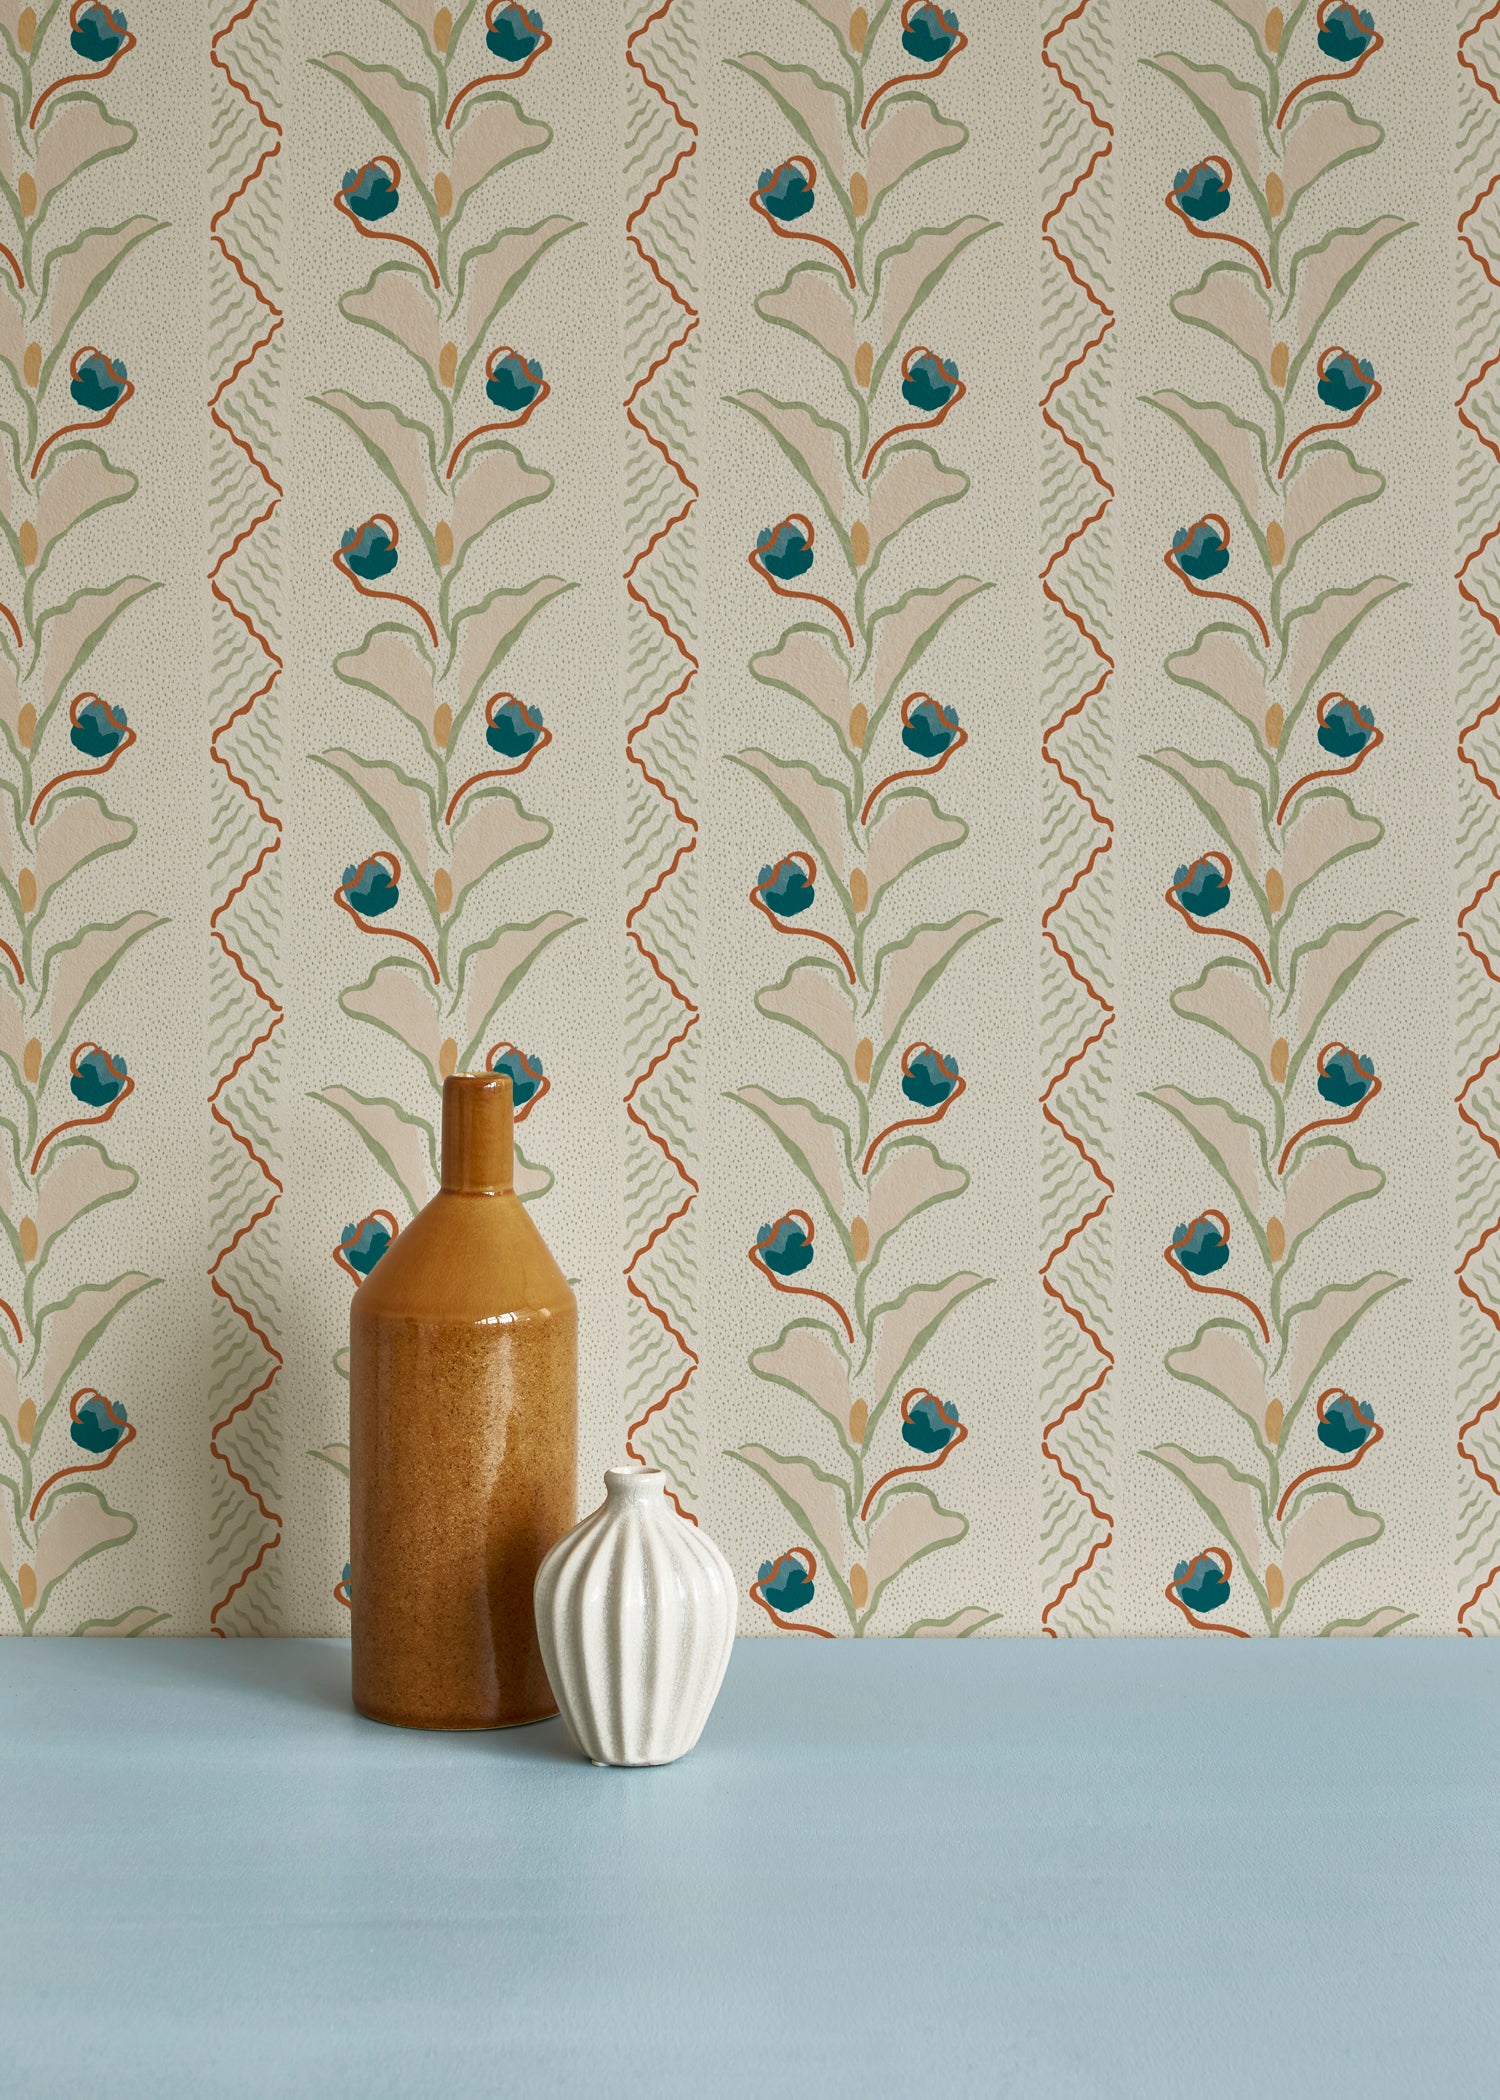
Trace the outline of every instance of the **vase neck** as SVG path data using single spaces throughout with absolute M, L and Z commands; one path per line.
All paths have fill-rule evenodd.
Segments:
M 663 1502 L 665 1475 L 660 1468 L 631 1465 L 607 1469 L 604 1475 L 607 1503 L 615 1507 L 647 1507 Z
M 442 1114 L 441 1185 L 445 1192 L 471 1194 L 501 1194 L 513 1188 L 513 1120 L 512 1087 L 509 1075 L 485 1073 L 476 1075 L 451 1075 L 444 1080 Z

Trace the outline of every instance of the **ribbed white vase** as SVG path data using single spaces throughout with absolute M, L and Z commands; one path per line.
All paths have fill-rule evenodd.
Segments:
M 734 1637 L 737 1606 L 733 1574 L 725 1557 L 701 1529 L 677 1515 L 664 1496 L 665 1476 L 660 1469 L 632 1466 L 605 1471 L 606 1501 L 551 1550 L 538 1569 L 534 1593 L 537 1630 L 547 1675 L 568 1728 L 583 1752 L 597 1765 L 657 1766 L 679 1759 L 697 1743 L 722 1683 Z

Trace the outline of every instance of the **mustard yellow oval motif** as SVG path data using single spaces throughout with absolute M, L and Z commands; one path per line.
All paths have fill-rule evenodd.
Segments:
M 451 876 L 445 868 L 439 868 L 434 874 L 432 887 L 435 901 L 440 914 L 446 915 L 452 907 L 453 891 Z
M 862 749 L 868 729 L 868 711 L 864 703 L 858 703 L 851 712 L 848 725 L 849 742 L 855 750 Z
M 1285 1253 L 1285 1231 L 1281 1220 L 1277 1217 L 1271 1217 L 1266 1228 L 1266 1237 L 1268 1252 L 1273 1263 L 1280 1263 Z
M 23 54 L 32 51 L 38 19 L 34 7 L 29 5 L 22 9 L 17 24 L 17 43 Z
M 29 519 L 21 524 L 18 535 L 20 556 L 23 567 L 29 568 L 35 564 L 39 549 L 38 537 L 35 526 Z
M 1273 867 L 1266 872 L 1265 885 L 1268 906 L 1273 915 L 1281 911 L 1285 896 L 1283 879 L 1279 870 Z
M 439 1053 L 439 1069 L 441 1076 L 445 1078 L 452 1075 L 457 1068 L 458 1048 L 455 1039 L 448 1037 L 443 1040 Z
M 20 175 L 17 185 L 17 194 L 23 216 L 29 219 L 35 214 L 37 203 L 37 190 L 35 180 L 28 170 Z
M 434 530 L 434 540 L 438 563 L 442 567 L 448 567 L 453 560 L 454 548 L 454 540 L 451 525 L 446 521 L 440 521 Z
M 1273 750 L 1277 749 L 1280 743 L 1285 721 L 1284 711 L 1280 703 L 1274 701 L 1266 712 L 1264 727 L 1265 740 L 1269 748 Z
M 850 1438 L 857 1445 L 863 1442 L 868 1422 L 868 1405 L 863 1399 L 856 1399 L 852 1405 L 849 1413 L 848 1426 Z
M 440 53 L 444 53 L 448 50 L 452 29 L 452 14 L 449 7 L 445 6 L 437 11 L 433 23 L 432 38 L 435 49 Z
M 34 1037 L 26 1042 L 23 1053 L 23 1072 L 28 1085 L 35 1085 L 39 1079 L 41 1066 L 42 1048 L 40 1041 Z
M 868 1598 L 868 1580 L 866 1571 L 861 1564 L 856 1563 L 850 1570 L 849 1584 L 850 1594 L 856 1610 L 863 1610 Z
M 850 537 L 852 557 L 856 567 L 862 567 L 869 561 L 870 545 L 868 529 L 863 521 L 856 521 L 851 528 Z
M 452 729 L 452 709 L 446 702 L 439 705 L 433 717 L 433 738 L 439 749 L 446 749 Z
M 1281 176 L 1273 171 L 1266 178 L 1265 193 L 1268 212 L 1273 219 L 1280 217 L 1284 203 L 1284 190 Z
M 868 11 L 862 6 L 855 9 L 851 15 L 848 27 L 848 38 L 852 51 L 862 52 L 868 31 Z
M 1273 54 L 1279 51 L 1284 28 L 1284 17 L 1282 8 L 1278 6 L 1271 9 L 1266 18 L 1264 28 L 1264 38 L 1268 51 Z
M 28 1266 L 35 1261 L 38 1248 L 38 1231 L 34 1220 L 28 1216 L 22 1218 L 18 1227 L 18 1236 L 23 1262 Z
M 17 1430 L 22 1445 L 29 1448 L 35 1431 L 37 1412 L 34 1401 L 29 1398 L 22 1402 L 17 1419 Z
M 869 1254 L 870 1241 L 867 1223 L 862 1217 L 856 1217 L 852 1223 L 850 1235 L 852 1249 L 856 1264 L 863 1265 Z
M 1273 1611 L 1280 1609 L 1284 1594 L 1284 1581 L 1281 1569 L 1273 1562 L 1267 1568 L 1265 1576 L 1265 1588 L 1268 1601 Z
M 446 218 L 452 210 L 453 195 L 451 182 L 446 172 L 440 171 L 433 180 L 433 198 L 440 218 Z
M 1284 530 L 1280 522 L 1273 520 L 1266 528 L 1266 542 L 1269 561 L 1273 567 L 1280 567 L 1285 557 L 1285 539 Z
M 873 366 L 873 345 L 866 340 L 860 344 L 856 352 L 854 364 L 854 374 L 857 385 L 862 389 L 867 389 L 870 383 Z
M 1273 348 L 1270 364 L 1270 374 L 1274 385 L 1279 389 L 1285 386 L 1289 365 L 1289 346 L 1283 341 L 1279 341 Z
M 865 176 L 857 171 L 851 178 L 849 188 L 851 207 L 856 218 L 863 218 L 868 208 L 868 188 Z
M 457 359 L 457 348 L 455 343 L 448 341 L 443 344 L 439 354 L 438 373 L 440 382 L 446 389 L 452 389 L 456 375 Z
M 1271 1077 L 1278 1086 L 1285 1082 L 1289 1060 L 1289 1045 L 1286 1038 L 1278 1037 L 1272 1047 L 1270 1062 Z
M 34 341 L 27 345 L 23 359 L 23 377 L 26 385 L 34 391 L 40 380 L 42 361 L 42 351 L 39 343 Z
M 868 1085 L 873 1063 L 873 1044 L 870 1038 L 866 1037 L 860 1039 L 856 1047 L 854 1068 L 857 1080 L 862 1085 Z
M 33 1567 L 29 1563 L 22 1565 L 18 1573 L 17 1586 L 23 1610 L 29 1612 L 35 1604 L 37 1592 L 37 1583 Z
M 1284 1420 L 1284 1409 L 1281 1400 L 1273 1398 L 1266 1408 L 1264 1418 L 1264 1430 L 1267 1441 L 1275 1446 L 1279 1441 Z
M 868 903 L 868 882 L 864 871 L 856 867 L 851 874 L 849 884 L 851 901 L 856 914 L 863 915 Z
M 17 881 L 17 891 L 23 914 L 29 916 L 35 909 L 38 894 L 35 875 L 30 868 L 24 868 L 20 871 Z

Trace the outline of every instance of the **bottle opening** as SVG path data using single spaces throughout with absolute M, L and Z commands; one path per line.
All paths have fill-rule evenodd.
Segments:
M 448 1193 L 499 1194 L 513 1188 L 513 1103 L 511 1078 L 503 1072 L 448 1076 L 443 1083 L 441 1186 Z

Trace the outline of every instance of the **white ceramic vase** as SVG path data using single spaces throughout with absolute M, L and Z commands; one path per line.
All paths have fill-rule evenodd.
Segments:
M 658 1469 L 630 1465 L 605 1472 L 606 1501 L 548 1553 L 537 1573 L 534 1596 L 537 1630 L 547 1675 L 567 1726 L 581 1749 L 596 1765 L 655 1766 L 679 1759 L 697 1743 L 722 1683 L 734 1637 L 737 1606 L 733 1574 L 725 1557 L 700 1528 L 678 1516 L 665 1497 L 665 1475 Z

